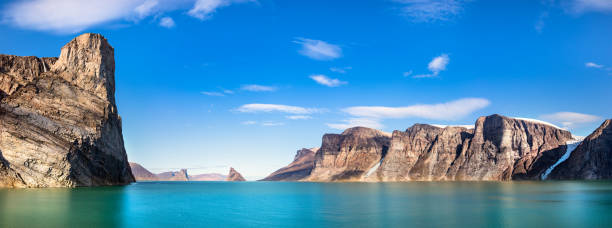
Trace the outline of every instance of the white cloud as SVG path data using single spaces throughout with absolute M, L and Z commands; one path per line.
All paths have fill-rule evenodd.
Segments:
M 589 68 L 602 68 L 605 66 L 603 65 L 597 64 L 592 62 L 588 62 L 584 64 L 586 65 L 585 66 Z
M 331 128 L 336 129 L 342 130 L 353 127 L 357 127 L 358 126 L 372 128 L 376 129 L 380 129 L 384 126 L 377 119 L 363 118 L 352 118 L 350 119 L 344 120 L 343 123 L 327 123 L 326 125 Z
M 236 3 L 240 3 L 251 2 L 255 0 L 196 0 L 194 6 L 188 11 L 188 15 L 197 18 L 201 20 L 205 20 L 211 18 L 214 13 L 220 8 L 229 6 Z
M 91 27 L 111 23 L 122 23 L 126 24 L 135 23 L 148 17 L 153 15 L 158 16 L 166 12 L 178 10 L 182 11 L 191 8 L 187 14 L 203 20 L 209 18 L 216 9 L 236 3 L 251 2 L 250 0 L 106 0 L 102 1 L 80 0 L 16 0 L 12 3 L 7 4 L 1 13 L 3 22 L 20 28 L 61 33 L 76 33 Z
M 321 74 L 319 75 L 311 75 L 310 78 L 322 85 L 324 85 L 330 87 L 335 87 L 346 84 L 348 83 L 344 81 L 340 81 L 339 79 L 333 79 Z
M 249 85 L 245 85 L 241 86 L 241 90 L 244 90 L 254 92 L 272 92 L 277 90 L 277 87 L 259 85 L 253 84 Z
M 281 122 L 267 121 L 265 122 L 264 122 L 260 125 L 265 126 L 281 126 L 285 124 Z
M 209 96 L 225 96 L 225 94 L 217 92 L 212 92 L 205 91 L 201 92 L 201 94 Z
M 445 21 L 449 20 L 453 18 L 461 12 L 463 8 L 462 6 L 465 1 L 459 0 L 393 0 L 400 5 L 400 9 L 403 14 L 411 18 L 415 22 L 428 22 Z
M 548 12 L 545 12 L 541 13 L 536 22 L 534 26 L 535 30 L 539 33 L 541 33 L 546 24 L 545 21 L 548 18 L 549 14 Z
M 170 28 L 171 28 L 175 26 L 175 24 L 174 20 L 170 17 L 164 17 L 160 19 L 159 25 L 163 27 Z
M 224 89 L 223 92 L 227 94 L 234 94 L 234 91 L 226 89 Z
M 410 71 L 404 72 L 403 75 L 404 77 L 408 77 L 408 76 L 412 75 L 413 71 L 411 69 Z
M 362 106 L 350 107 L 343 110 L 353 116 L 364 118 L 378 119 L 395 118 L 420 118 L 438 120 L 454 120 L 459 119 L 474 112 L 475 111 L 487 107 L 490 103 L 487 99 L 477 98 L 465 98 L 445 103 L 435 104 L 420 104 L 402 107 L 369 106 Z
M 139 19 L 141 19 L 150 15 L 154 12 L 155 7 L 159 4 L 159 2 L 155 0 L 146 0 L 141 4 L 137 6 L 134 10 L 136 13 Z
M 353 68 L 349 66 L 350 67 L 333 67 L 329 68 L 330 71 L 338 73 L 344 74 L 348 71 L 346 70 L 349 70 Z
M 296 120 L 304 120 L 313 118 L 311 116 L 303 115 L 293 115 L 291 116 L 286 116 L 287 119 Z
M 424 74 L 414 75 L 413 78 L 429 78 L 438 76 L 440 72 L 446 70 L 446 66 L 447 66 L 450 60 L 450 59 L 447 54 L 442 54 L 442 55 L 435 57 L 429 62 L 428 67 L 428 69 L 432 72 L 428 74 Z M 405 72 L 403 76 L 407 76 Z M 412 71 L 409 72 L 412 73 Z
M 241 123 L 244 125 L 253 125 L 258 123 L 255 121 L 245 121 Z
M 319 110 L 310 108 L 306 108 L 295 106 L 282 105 L 276 104 L 253 104 L 246 104 L 239 107 L 236 111 L 248 113 L 267 112 L 280 112 L 294 114 L 309 114 L 319 112 Z
M 565 128 L 570 129 L 582 126 L 582 125 L 595 122 L 601 120 L 602 118 L 598 116 L 586 114 L 571 112 L 558 112 L 556 113 L 548 114 L 540 116 L 541 119 L 552 122 L 561 124 Z
M 92 26 L 111 21 L 125 18 L 131 15 L 138 14 L 135 8 L 140 7 L 142 13 L 147 13 L 148 9 L 140 5 L 145 2 L 142 0 L 117 0 L 95 1 L 71 0 L 33 0 L 31 1 L 18 1 L 9 5 L 4 12 L 4 19 L 8 22 L 22 28 L 46 31 L 53 31 L 63 33 L 75 33 Z
M 608 0 L 570 0 L 566 5 L 566 10 L 567 10 L 573 13 L 580 14 L 590 12 L 612 12 L 612 1 Z
M 309 39 L 301 38 L 297 38 L 294 42 L 302 45 L 302 48 L 298 52 L 303 55 L 316 60 L 331 60 L 339 58 L 342 56 L 342 49 L 338 45 L 330 44 L 324 41 L 318 40 Z

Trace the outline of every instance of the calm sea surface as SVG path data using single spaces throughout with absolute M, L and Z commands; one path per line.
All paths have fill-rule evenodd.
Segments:
M 323 227 L 565 227 L 612 227 L 612 182 L 424 182 L 402 183 L 307 183 L 251 182 L 238 183 L 224 182 L 141 182 L 122 187 L 113 187 L 62 189 L 0 189 L 0 227 Z

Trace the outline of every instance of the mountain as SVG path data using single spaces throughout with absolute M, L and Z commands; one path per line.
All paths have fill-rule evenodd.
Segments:
M 341 134 L 325 134 L 322 140 L 322 144 L 315 156 L 314 168 L 307 180 L 312 181 L 360 180 L 363 174 L 384 157 L 389 148 L 390 134 L 381 131 L 363 127 L 354 127 L 346 130 Z
M 154 181 L 159 180 L 159 179 L 156 174 L 151 173 L 151 172 L 139 164 L 137 163 L 130 162 L 129 164 L 131 168 L 131 170 L 137 182 L 138 181 Z
M 261 180 L 264 181 L 296 181 L 301 180 L 309 176 L 314 166 L 315 154 L 320 148 L 314 148 L 308 149 L 304 148 L 298 151 L 292 163 L 274 172 L 267 177 Z
M 349 128 L 341 134 L 324 134 L 321 147 L 315 154 L 313 167 L 309 176 L 299 179 L 308 181 L 474 181 L 539 180 L 544 172 L 561 158 L 566 152 L 568 142 L 573 140 L 571 133 L 546 122 L 521 118 L 514 118 L 497 115 L 479 117 L 474 126 L 451 126 L 416 124 L 404 131 L 394 131 L 392 135 L 378 130 L 361 127 Z M 274 172 L 270 177 L 276 177 L 278 173 Z M 276 172 L 283 173 L 284 167 Z M 283 180 L 282 178 L 268 180 Z
M 206 174 L 190 175 L 189 178 L 190 181 L 226 181 L 224 180 L 228 177 L 224 175 L 216 173 L 208 173 Z
M 568 159 L 560 164 L 550 173 L 549 178 L 552 179 L 612 179 L 612 119 L 608 119 L 591 134 L 584 139 L 571 153 Z
M 246 181 L 246 179 L 238 172 L 233 168 L 230 167 L 230 170 L 228 175 L 226 179 L 226 181 Z
M 182 169 L 178 171 L 165 172 L 157 174 L 152 173 L 141 165 L 137 163 L 130 162 L 131 170 L 135 177 L 136 181 L 224 181 L 226 177 L 225 175 L 214 173 L 203 174 L 193 175 L 193 176 L 188 174 L 186 169 Z
M 158 179 L 158 180 L 165 181 L 189 181 L 189 177 L 186 169 L 182 169 L 179 171 L 175 171 L 163 172 L 156 175 Z
M 75 38 L 62 48 L 59 58 L 53 57 L 46 58 L 0 55 L 0 186 L 11 187 L 67 187 L 113 185 L 125 185 L 134 181 L 123 142 L 121 119 L 118 114 L 115 98 L 115 71 L 114 50 L 102 35 L 87 33 Z

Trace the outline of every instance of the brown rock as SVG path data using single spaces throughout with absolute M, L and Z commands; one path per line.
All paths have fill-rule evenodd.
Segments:
M 154 181 L 159 180 L 159 179 L 156 174 L 151 173 L 151 172 L 139 164 L 137 163 L 130 162 L 129 164 L 131 168 L 131 170 L 134 176 L 136 181 Z
M 234 169 L 235 168 L 230 167 L 230 170 L 228 175 L 226 179 L 226 181 L 246 181 L 246 179 L 238 172 Z
M 579 144 L 574 151 L 572 151 L 569 158 L 554 169 L 549 176 L 550 179 L 612 179 L 612 119 L 608 119 L 599 127 Z
M 320 148 L 314 148 L 308 149 L 304 148 L 298 151 L 292 163 L 274 172 L 267 177 L 261 180 L 264 181 L 296 181 L 301 180 L 309 176 L 314 166 L 314 162 L 315 154 Z
M 378 163 L 387 152 L 389 146 L 390 134 L 378 130 L 362 127 L 354 127 L 346 130 L 341 134 L 327 134 L 323 136 L 323 140 L 321 147 L 315 156 L 315 163 L 314 168 L 307 180 L 312 181 L 342 181 L 359 180 L 368 169 Z
M 377 130 L 360 127 L 348 129 L 340 135 L 327 133 L 323 138 L 321 149 L 315 154 L 315 166 L 307 180 L 312 181 L 391 181 L 484 180 L 496 181 L 500 180 L 539 179 L 543 172 L 560 158 L 566 150 L 566 142 L 572 139 L 570 132 L 544 123 L 495 115 L 478 118 L 474 130 L 463 127 L 439 127 L 423 124 L 416 124 L 404 132 L 395 131 L 390 138 L 385 134 Z
M 179 171 L 177 171 L 163 172 L 156 175 L 159 181 L 189 181 L 189 176 L 186 169 L 182 169 Z
M 63 47 L 59 58 L 43 58 L 0 55 L 0 164 L 0 185 L 19 187 L 71 187 L 127 184 L 134 181 L 124 147 L 120 118 L 117 112 L 114 95 L 114 50 L 101 35 L 88 33 L 75 38 Z

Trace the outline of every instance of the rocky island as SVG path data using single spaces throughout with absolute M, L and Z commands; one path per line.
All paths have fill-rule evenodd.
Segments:
M 0 187 L 64 187 L 118 185 L 125 185 L 134 181 L 124 146 L 121 121 L 115 101 L 115 71 L 114 50 L 105 38 L 98 34 L 87 33 L 77 37 L 61 48 L 61 53 L 59 57 L 40 58 L 31 56 L 25 57 L 9 55 L 0 55 Z
M 137 181 L 225 181 L 226 176 L 221 174 L 215 173 L 209 173 L 193 175 L 189 175 L 186 169 L 182 169 L 178 171 L 172 171 L 155 174 L 151 172 L 138 163 L 130 162 L 130 166 L 136 180 Z
M 230 170 L 228 175 L 226 179 L 226 181 L 246 181 L 246 179 L 238 172 L 234 169 L 235 168 L 230 167 Z

